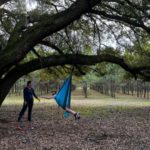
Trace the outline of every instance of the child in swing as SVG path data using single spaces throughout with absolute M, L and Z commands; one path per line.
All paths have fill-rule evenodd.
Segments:
M 73 110 L 67 107 L 65 108 L 66 112 L 67 112 L 71 113 L 75 118 L 75 120 L 80 119 L 80 113 L 76 112 Z M 51 99 L 53 99 L 55 97 L 56 93 L 56 91 L 53 91 L 52 94 L 52 96 L 40 96 L 40 98 Z

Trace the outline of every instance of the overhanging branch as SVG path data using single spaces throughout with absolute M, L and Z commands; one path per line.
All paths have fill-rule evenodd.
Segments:
M 114 56 L 105 54 L 101 55 L 77 55 L 71 54 L 69 55 L 58 55 L 46 57 L 40 59 L 36 59 L 26 63 L 18 65 L 16 68 L 12 69 L 6 77 L 6 78 L 9 77 L 13 76 L 18 79 L 19 78 L 24 75 L 36 70 L 43 68 L 55 66 L 62 66 L 67 64 L 74 65 L 93 65 L 97 63 L 105 62 L 109 62 L 120 65 L 122 68 L 134 75 L 139 74 L 141 74 L 141 70 L 144 71 L 144 69 L 149 69 L 150 71 L 150 66 L 136 67 L 130 65 L 126 63 L 126 61 L 122 58 L 121 58 Z M 41 66 L 41 62 L 42 60 L 42 64 Z

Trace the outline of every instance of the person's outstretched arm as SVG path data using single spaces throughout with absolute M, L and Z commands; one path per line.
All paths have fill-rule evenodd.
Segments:
M 40 98 L 51 99 L 55 98 L 54 97 L 54 95 L 52 96 L 40 96 Z

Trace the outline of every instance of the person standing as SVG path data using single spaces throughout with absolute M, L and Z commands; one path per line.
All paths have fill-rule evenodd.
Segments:
M 29 81 L 27 82 L 27 86 L 24 88 L 23 93 L 24 102 L 21 110 L 18 117 L 18 122 L 19 124 L 17 126 L 18 129 L 21 129 L 20 123 L 21 119 L 23 116 L 27 108 L 28 108 L 28 114 L 29 128 L 32 128 L 31 124 L 32 118 L 31 119 L 32 113 L 32 111 L 34 100 L 33 96 L 34 97 L 40 101 L 40 100 L 35 93 L 33 88 L 32 87 L 32 83 L 33 82 Z

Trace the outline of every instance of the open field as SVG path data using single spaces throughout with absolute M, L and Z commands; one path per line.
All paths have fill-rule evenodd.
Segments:
M 150 99 L 145 99 L 137 98 L 136 96 L 126 95 L 122 95 L 120 94 L 116 95 L 116 98 L 112 98 L 108 96 L 103 95 L 97 92 L 92 90 L 88 92 L 88 97 L 89 98 L 85 99 L 83 94 L 82 91 L 78 90 L 76 90 L 76 91 L 72 93 L 72 106 L 88 106 L 93 107 L 98 106 L 102 107 L 103 106 L 120 106 L 137 107 L 145 107 L 150 106 Z M 4 102 L 3 105 L 22 105 L 22 96 L 8 96 Z M 49 105 L 56 105 L 55 100 L 52 99 L 50 100 L 41 99 L 41 100 L 40 104 L 44 104 L 47 103 Z M 35 102 L 36 103 L 37 103 L 36 99 Z
M 76 91 L 72 93 L 72 106 L 75 110 L 80 111 L 82 118 L 76 122 L 72 116 L 65 120 L 62 115 L 64 111 L 57 107 L 54 100 L 46 100 L 42 99 L 40 103 L 35 101 L 33 112 L 33 122 L 34 130 L 28 130 L 27 127 L 26 114 L 22 123 L 25 130 L 21 131 L 16 130 L 16 119 L 21 108 L 22 102 L 22 97 L 11 96 L 6 99 L 3 105 L 0 110 L 0 150 L 13 150 L 17 149 L 22 150 L 51 150 L 49 149 L 60 150 L 62 149 L 67 150 L 96 150 L 100 149 L 105 150 L 150 150 L 150 100 L 144 99 L 138 99 L 132 96 L 117 95 L 117 99 L 113 99 L 107 96 L 105 96 L 93 91 L 90 91 L 88 99 L 84 99 L 81 91 Z

